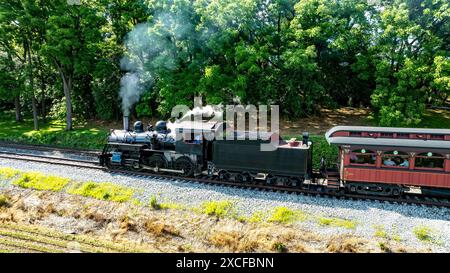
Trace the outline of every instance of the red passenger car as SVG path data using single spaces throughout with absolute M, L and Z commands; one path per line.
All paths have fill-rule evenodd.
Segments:
M 405 192 L 419 190 L 424 194 L 433 195 L 450 195 L 450 129 L 422 129 L 346 126 L 338 126 L 329 130 L 326 134 L 327 143 L 339 146 L 338 169 L 336 181 L 339 181 L 339 187 L 345 187 L 348 191 L 366 194 L 389 195 L 400 195 Z

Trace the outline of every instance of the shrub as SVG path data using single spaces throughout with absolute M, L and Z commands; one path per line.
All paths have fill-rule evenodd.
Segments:
M 54 176 L 48 176 L 35 172 L 29 172 L 25 173 L 21 173 L 18 178 L 13 181 L 12 184 L 25 188 L 30 188 L 38 190 L 43 190 L 60 191 L 68 184 L 70 180 L 66 178 Z
M 112 183 L 107 182 L 97 183 L 91 181 L 76 185 L 67 191 L 72 194 L 82 195 L 82 196 L 95 198 L 101 200 L 120 202 L 125 202 L 130 200 L 134 194 L 134 190 L 126 187 L 116 185 Z

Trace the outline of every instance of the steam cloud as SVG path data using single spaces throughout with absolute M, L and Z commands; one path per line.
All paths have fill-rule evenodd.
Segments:
M 196 42 L 200 44 L 205 44 L 209 42 L 212 36 L 219 32 L 215 32 L 224 26 L 228 28 L 239 28 L 239 22 L 235 18 L 247 18 L 239 12 L 241 11 L 239 2 L 232 4 L 236 7 L 227 15 L 219 14 L 214 15 L 210 19 L 216 28 L 206 28 L 193 25 L 190 20 L 191 13 L 186 6 L 182 5 L 175 9 L 157 14 L 151 22 L 143 23 L 136 26 L 132 31 L 128 33 L 125 39 L 125 43 L 126 51 L 124 56 L 121 60 L 121 70 L 128 72 L 121 78 L 121 83 L 120 96 L 122 100 L 122 108 L 124 115 L 128 116 L 133 105 L 138 102 L 142 94 L 151 87 L 158 72 L 163 71 L 171 71 L 176 68 L 178 59 L 187 59 L 186 47 L 190 46 L 191 42 Z M 183 47 L 177 47 L 177 45 L 183 44 Z
M 119 94 L 122 100 L 122 108 L 124 116 L 129 116 L 131 108 L 134 104 L 138 102 L 142 94 L 150 88 L 154 82 L 155 73 L 159 70 L 172 70 L 176 67 L 175 62 L 177 55 L 177 49 L 175 45 L 175 40 L 184 39 L 191 25 L 183 14 L 162 13 L 156 16 L 154 20 L 150 23 L 143 23 L 136 26 L 132 31 L 128 33 L 125 39 L 125 45 L 126 49 L 125 56 L 121 59 L 120 63 L 122 71 L 127 71 L 121 80 L 121 86 Z

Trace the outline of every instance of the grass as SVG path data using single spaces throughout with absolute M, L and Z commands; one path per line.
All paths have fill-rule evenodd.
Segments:
M 230 216 L 233 212 L 233 204 L 231 201 L 224 200 L 220 201 L 207 201 L 201 204 L 201 211 L 206 214 L 212 216 L 221 217 Z
M 3 207 L 5 207 L 9 205 L 8 199 L 7 196 L 3 195 L 0 195 L 0 208 Z
M 433 241 L 432 230 L 431 228 L 424 226 L 421 225 L 416 227 L 413 230 L 413 232 L 419 240 L 427 242 L 429 242 Z
M 323 226 L 328 226 L 341 227 L 349 229 L 355 229 L 357 225 L 358 224 L 354 221 L 345 219 L 338 218 L 334 218 L 320 217 L 318 219 L 318 223 Z
M 258 223 L 262 222 L 265 218 L 265 213 L 260 211 L 256 211 L 247 219 L 245 220 L 251 223 Z
M 136 205 L 139 200 L 132 198 L 135 193 L 135 190 L 127 187 L 119 186 L 109 182 L 98 182 L 98 183 L 90 181 L 86 182 L 74 182 L 67 178 L 56 176 L 47 175 L 37 172 L 21 172 L 17 170 L 9 168 L 0 168 L 0 177 L 4 178 L 7 177 L 17 177 L 12 182 L 12 184 L 23 188 L 29 188 L 38 190 L 61 191 L 70 183 L 72 186 L 66 190 L 67 193 L 90 197 L 101 200 L 120 202 L 126 202 L 131 200 Z
M 389 237 L 386 231 L 383 226 L 379 226 L 379 225 L 374 227 L 375 229 L 375 234 L 374 232 L 375 237 L 383 238 L 385 239 Z
M 286 207 L 276 207 L 272 212 L 268 219 L 269 222 L 274 222 L 286 224 L 298 221 L 302 221 L 306 219 L 306 214 L 303 212 L 299 210 L 292 210 Z
M 38 190 L 43 190 L 60 191 L 69 183 L 70 179 L 54 176 L 47 176 L 37 172 L 27 172 L 25 173 L 20 173 L 18 177 L 12 183 L 15 185 L 25 188 L 30 188 Z
M 284 243 L 278 242 L 274 242 L 272 246 L 272 250 L 274 250 L 278 252 L 283 253 L 287 252 L 288 249 L 287 248 Z
M 67 191 L 68 193 L 73 194 L 79 195 L 87 197 L 91 197 L 96 199 L 109 201 L 120 202 L 126 202 L 130 200 L 134 194 L 134 190 L 126 187 L 116 185 L 112 183 L 108 182 L 102 182 L 98 183 L 89 181 L 82 183 L 78 183 Z
M 12 168 L 5 167 L 1 167 L 0 170 L 0 177 L 4 179 L 10 179 L 16 176 L 19 172 L 19 171 Z
M 40 131 L 33 131 L 33 122 L 32 118 L 26 118 L 23 122 L 17 123 L 15 121 L 12 113 L 5 113 L 0 116 L 0 140 L 31 144 L 50 145 L 60 147 L 64 147 L 86 149 L 101 149 L 105 143 L 109 130 L 108 128 L 102 128 L 94 124 L 84 122 L 74 126 L 74 130 L 70 131 L 65 131 L 65 122 L 55 120 L 51 120 L 44 124 L 45 123 L 40 122 Z M 77 123 L 75 119 L 75 124 Z
M 156 210 L 161 209 L 161 206 L 158 201 L 156 196 L 152 196 L 150 199 L 150 202 L 149 203 L 151 208 L 156 209 Z
M 450 111 L 448 110 L 436 109 L 428 109 L 424 114 L 424 115 L 421 122 L 419 123 L 417 127 L 430 128 L 441 128 L 446 129 L 450 128 Z

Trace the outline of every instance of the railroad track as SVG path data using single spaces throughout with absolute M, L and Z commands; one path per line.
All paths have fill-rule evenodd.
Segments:
M 67 166 L 100 170 L 112 173 L 129 175 L 137 177 L 159 178 L 163 178 L 174 181 L 178 181 L 191 183 L 195 182 L 204 184 L 225 186 L 244 189 L 250 189 L 273 192 L 281 192 L 289 194 L 298 194 L 314 196 L 327 197 L 349 200 L 363 200 L 403 204 L 427 206 L 444 207 L 450 208 L 450 200 L 441 198 L 429 197 L 417 195 L 405 195 L 404 197 L 398 198 L 379 196 L 369 196 L 331 191 L 326 191 L 322 188 L 311 189 L 297 188 L 291 188 L 283 186 L 262 184 L 258 183 L 248 184 L 244 184 L 233 181 L 224 181 L 214 178 L 212 179 L 206 176 L 188 177 L 183 177 L 166 174 L 145 173 L 126 169 L 110 169 L 100 166 L 98 162 L 82 160 L 70 159 L 55 157 L 0 151 L 0 158 L 33 162 Z
M 0 141 L 0 147 L 7 148 L 15 149 L 28 150 L 46 152 L 53 152 L 55 151 L 63 153 L 69 153 L 88 156 L 97 157 L 100 153 L 100 152 L 92 150 L 85 150 L 68 148 L 56 147 L 48 146 L 44 145 L 26 144 L 17 143 L 11 142 Z

